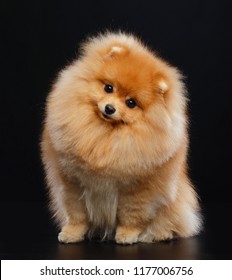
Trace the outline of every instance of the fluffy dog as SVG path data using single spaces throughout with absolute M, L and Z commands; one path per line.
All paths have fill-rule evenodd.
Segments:
M 60 73 L 47 99 L 46 114 L 41 144 L 42 155 L 50 198 L 51 209 L 60 228 L 59 241 L 67 243 L 82 241 L 86 236 L 101 232 L 102 237 L 113 237 L 118 244 L 131 244 L 137 242 L 151 242 L 170 239 L 177 237 L 187 237 L 197 234 L 202 226 L 197 195 L 187 174 L 188 124 L 186 91 L 179 71 L 160 58 L 135 37 L 130 34 L 109 32 L 89 39 L 82 45 L 79 57 Z

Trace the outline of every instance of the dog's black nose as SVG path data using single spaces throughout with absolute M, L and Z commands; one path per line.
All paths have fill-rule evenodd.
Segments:
M 115 113 L 116 109 L 110 104 L 107 104 L 105 107 L 105 113 L 108 115 L 113 115 L 111 114 Z

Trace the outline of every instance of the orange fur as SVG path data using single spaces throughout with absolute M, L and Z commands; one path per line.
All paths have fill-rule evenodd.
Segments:
M 61 229 L 59 236 L 60 242 L 77 242 L 83 240 L 87 232 L 93 234 L 100 229 L 105 237 L 115 234 L 116 243 L 129 244 L 136 242 L 150 242 L 172 238 L 176 236 L 187 237 L 199 233 L 201 221 L 197 196 L 187 174 L 187 160 L 188 142 L 185 88 L 179 71 L 165 62 L 133 36 L 121 33 L 108 33 L 89 39 L 82 47 L 82 54 L 78 59 L 61 72 L 47 100 L 46 116 L 41 144 L 42 156 L 46 172 L 52 211 Z M 106 107 L 109 103 L 117 111 L 106 114 Z M 132 98 L 137 103 L 131 109 L 125 103 Z M 105 85 L 112 86 L 112 92 L 108 93 L 104 89 Z

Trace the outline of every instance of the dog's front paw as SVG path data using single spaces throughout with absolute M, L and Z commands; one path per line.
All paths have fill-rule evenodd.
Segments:
M 119 226 L 116 230 L 115 241 L 119 244 L 131 244 L 136 243 L 138 242 L 138 238 L 141 231 L 140 230 L 136 228 L 128 227 Z
M 163 230 L 165 231 L 160 231 L 155 233 L 153 240 L 153 242 L 159 241 L 163 241 L 170 240 L 174 238 L 174 236 L 172 231 L 167 231 Z
M 87 230 L 87 226 L 82 224 L 66 224 L 62 229 L 58 236 L 58 238 L 59 242 L 66 243 L 76 243 L 82 241 Z

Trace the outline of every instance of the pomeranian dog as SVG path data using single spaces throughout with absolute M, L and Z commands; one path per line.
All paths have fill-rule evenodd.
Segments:
M 61 72 L 47 99 L 46 114 L 41 144 L 42 155 L 50 198 L 50 206 L 60 229 L 58 240 L 65 243 L 79 242 L 87 236 L 93 236 L 98 232 L 102 238 L 113 238 L 118 244 L 130 244 L 138 242 L 152 242 L 180 237 L 188 237 L 197 234 L 201 228 L 201 216 L 197 195 L 187 173 L 188 132 L 187 99 L 182 77 L 179 71 L 160 58 L 133 35 L 109 32 L 89 39 L 81 46 L 79 58 Z

